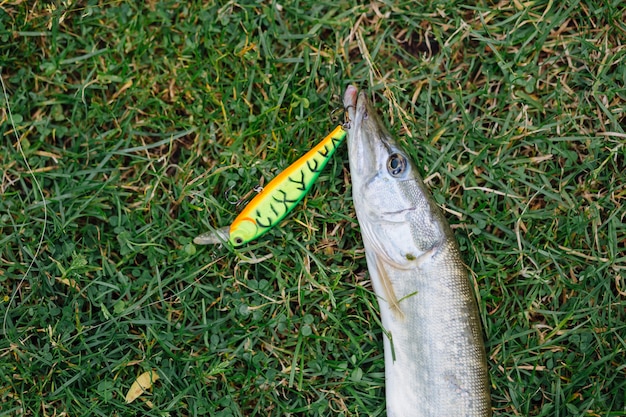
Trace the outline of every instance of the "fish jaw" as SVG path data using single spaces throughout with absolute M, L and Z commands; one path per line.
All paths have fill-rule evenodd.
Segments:
M 381 164 L 384 160 L 382 154 L 388 151 L 389 145 L 388 141 L 389 135 L 378 118 L 376 112 L 371 106 L 365 92 L 360 92 L 353 86 L 349 86 L 344 96 L 344 106 L 348 119 L 348 147 L 350 158 L 350 171 L 360 177 L 366 176 L 381 169 Z

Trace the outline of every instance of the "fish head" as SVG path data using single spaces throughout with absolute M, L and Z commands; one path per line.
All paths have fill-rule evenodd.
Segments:
M 415 267 L 422 256 L 429 253 L 442 239 L 439 210 L 432 200 L 414 164 L 406 153 L 390 135 L 364 92 L 359 93 L 356 87 L 349 85 L 344 95 L 344 105 L 348 120 L 348 146 L 353 197 L 354 204 L 366 248 L 373 252 L 373 255 L 396 268 L 403 269 Z

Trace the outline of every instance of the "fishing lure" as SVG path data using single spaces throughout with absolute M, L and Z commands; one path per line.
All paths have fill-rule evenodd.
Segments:
M 254 197 L 235 219 L 231 225 L 199 236 L 194 239 L 195 244 L 213 244 L 228 241 L 234 246 L 240 246 L 261 236 L 283 219 L 306 195 L 337 148 L 345 138 L 347 133 L 343 126 L 339 125 L 327 136 L 309 151 L 275 177 L 262 191 Z

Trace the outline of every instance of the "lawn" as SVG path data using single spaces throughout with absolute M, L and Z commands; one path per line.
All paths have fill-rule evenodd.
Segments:
M 620 1 L 562 1 L 442 2 L 272 1 L 212 2 L 67 0 L 54 2 L 0 1 L 0 70 L 4 88 L 0 95 L 0 416 L 385 416 L 383 337 L 352 203 L 346 147 L 340 147 L 305 200 L 271 232 L 238 251 L 224 246 L 195 246 L 192 238 L 212 228 L 230 224 L 251 194 L 330 132 L 343 117 L 341 95 L 349 82 L 370 90 L 391 131 L 411 154 L 453 226 L 477 290 L 489 362 L 494 416 L 626 416 L 626 6 Z M 144 394 L 128 404 L 126 396 L 136 378 L 148 371 L 158 377 Z

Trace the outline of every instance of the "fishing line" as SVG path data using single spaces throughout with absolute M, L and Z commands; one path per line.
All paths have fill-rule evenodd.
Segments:
M 17 129 L 14 120 L 11 109 L 7 91 L 2 75 L 2 67 L 0 67 L 0 83 L 1 83 L 8 116 L 10 122 L 15 136 L 18 150 L 24 161 L 28 171 L 27 172 L 32 178 L 37 190 L 41 196 L 44 212 L 44 223 L 36 250 L 32 259 L 9 300 L 3 319 L 3 332 L 6 336 L 6 326 L 10 307 L 16 298 L 17 294 L 31 270 L 42 248 L 45 235 L 45 230 L 47 223 L 47 206 L 44 194 L 42 188 L 33 171 L 27 159 L 24 151 L 21 145 L 21 141 L 17 133 Z

